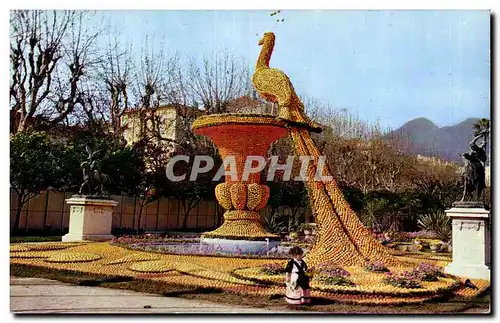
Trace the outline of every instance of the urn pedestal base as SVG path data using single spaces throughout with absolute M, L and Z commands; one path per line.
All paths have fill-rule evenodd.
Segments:
M 231 210 L 224 213 L 224 222 L 220 227 L 213 231 L 204 233 L 200 242 L 204 244 L 210 245 L 218 249 L 223 253 L 236 254 L 266 254 L 272 249 L 278 246 L 280 242 L 280 236 L 266 232 L 260 221 L 260 213 L 255 211 Z
M 280 242 L 280 236 L 266 232 L 260 220 L 260 213 L 256 211 L 240 210 L 231 210 L 224 213 L 224 222 L 220 227 L 213 231 L 204 233 L 201 239 L 201 243 L 214 247 L 223 253 L 234 254 L 267 254 L 272 249 L 278 246 Z
M 113 208 L 119 203 L 109 199 L 96 199 L 85 196 L 74 196 L 66 201 L 70 206 L 70 215 L 69 232 L 61 238 L 65 242 L 90 241 L 105 241 L 113 239 L 115 237 L 111 235 L 112 223 L 112 218 Z
M 267 238 L 272 239 L 279 239 L 278 235 L 273 234 L 266 232 L 260 220 L 260 213 L 253 211 L 243 211 L 234 210 L 230 211 L 226 211 L 224 215 L 224 223 L 217 229 L 203 234 L 203 238 L 209 238 L 226 239 L 263 241 Z
M 491 242 L 489 218 L 489 212 L 483 208 L 459 207 L 454 207 L 446 211 L 447 215 L 452 219 L 452 244 L 453 262 L 444 268 L 444 272 L 454 275 L 463 277 L 490 280 L 491 246 Z

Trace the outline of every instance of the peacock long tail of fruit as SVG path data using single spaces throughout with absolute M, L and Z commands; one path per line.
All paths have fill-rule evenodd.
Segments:
M 313 158 L 308 167 L 306 184 L 310 200 L 311 208 L 316 217 L 316 222 L 318 226 L 315 244 L 307 254 L 307 261 L 312 265 L 328 262 L 343 266 L 364 266 L 367 261 L 382 261 L 385 265 L 394 266 L 402 265 L 402 262 L 398 260 L 372 236 L 346 201 L 341 190 L 334 179 L 328 180 L 315 180 L 320 153 L 312 139 L 308 130 L 303 128 L 291 125 L 289 130 L 297 156 L 312 156 Z M 322 170 L 323 176 L 332 176 L 326 164 Z

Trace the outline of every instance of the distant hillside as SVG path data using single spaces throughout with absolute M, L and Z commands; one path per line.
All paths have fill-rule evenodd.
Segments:
M 386 135 L 386 138 L 404 138 L 408 145 L 407 152 L 413 154 L 418 154 L 437 157 L 444 160 L 451 161 L 461 162 L 460 154 L 469 150 L 469 143 L 472 138 L 473 124 L 480 119 L 474 118 L 469 118 L 462 122 L 454 126 L 438 127 L 431 121 L 425 118 L 417 118 L 406 123 L 399 128 Z

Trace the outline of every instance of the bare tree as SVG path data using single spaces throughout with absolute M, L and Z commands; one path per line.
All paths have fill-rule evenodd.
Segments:
M 105 87 L 101 86 L 101 82 L 96 80 L 94 81 L 89 81 L 84 83 L 82 88 L 85 93 L 85 98 L 81 104 L 81 108 L 72 113 L 74 118 L 78 119 L 77 123 L 85 126 L 91 131 L 96 132 L 109 133 L 109 126 L 107 123 L 110 119 L 111 99 Z M 114 128 L 114 124 L 112 124 L 113 130 Z
M 80 87 L 89 68 L 98 62 L 100 58 L 96 49 L 97 37 L 102 33 L 101 29 L 91 30 L 85 27 L 85 20 L 89 17 L 90 13 L 86 11 L 69 11 L 17 10 L 11 12 L 10 58 L 11 66 L 10 100 L 11 109 L 17 113 L 19 121 L 15 132 L 24 132 L 32 121 L 34 116 L 41 115 L 51 124 L 67 120 L 76 107 L 84 103 L 84 93 Z
M 163 72 L 165 61 L 164 51 L 155 51 L 154 47 L 150 46 L 149 37 L 147 35 L 141 50 L 140 61 L 134 75 L 136 81 L 133 89 L 137 108 L 145 110 L 153 107 L 157 107 L 160 105 L 161 95 L 161 83 L 163 83 Z
M 132 85 L 132 80 L 134 69 L 133 62 L 131 56 L 131 47 L 123 48 L 118 39 L 119 32 L 114 32 L 108 40 L 104 55 L 104 59 L 99 66 L 98 76 L 98 80 L 103 83 L 101 89 L 95 90 L 98 94 L 95 98 L 105 102 L 108 107 L 107 112 L 114 136 L 122 138 L 124 128 L 121 121 L 124 113 L 128 110 L 130 105 L 129 92 Z M 88 104 L 89 109 L 85 111 L 90 113 L 96 112 L 95 108 L 98 103 L 96 99 L 94 104 Z
M 178 55 L 166 56 L 164 48 L 164 42 L 160 40 L 159 45 L 156 50 L 154 45 L 155 41 L 150 42 L 149 36 L 147 36 L 141 49 L 140 61 L 136 66 L 133 76 L 135 80 L 132 87 L 132 94 L 134 102 L 133 106 L 138 112 L 141 125 L 140 134 L 141 138 L 147 140 L 153 140 L 157 142 L 162 140 L 169 141 L 172 139 L 162 136 L 161 128 L 165 126 L 165 122 L 175 123 L 175 120 L 165 120 L 157 114 L 157 109 L 162 105 L 170 105 L 174 107 L 182 106 L 186 104 L 188 99 L 183 82 Z
M 328 129 L 332 136 L 353 139 L 364 139 L 366 140 L 378 135 L 382 132 L 378 121 L 371 124 L 363 120 L 355 113 L 350 112 L 347 108 L 338 108 L 328 103 L 324 103 L 310 96 L 302 96 L 301 99 L 304 104 L 306 113 L 314 120 Z
M 250 79 L 248 65 L 224 51 L 214 53 L 211 58 L 204 56 L 201 67 L 197 64 L 195 60 L 191 59 L 187 72 L 187 75 L 185 84 L 193 100 L 202 104 L 207 113 L 222 113 L 226 112 L 226 104 L 230 100 L 250 93 Z

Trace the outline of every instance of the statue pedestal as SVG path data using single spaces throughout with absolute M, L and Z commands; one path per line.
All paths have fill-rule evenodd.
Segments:
M 473 207 L 454 207 L 446 211 L 447 215 L 452 219 L 452 228 L 453 262 L 444 268 L 444 272 L 454 275 L 463 277 L 490 280 L 490 261 L 491 254 L 490 249 L 491 245 L 489 217 L 489 212 L 483 208 Z
M 104 241 L 113 239 L 114 235 L 111 235 L 113 208 L 119 203 L 110 199 L 100 199 L 90 198 L 86 196 L 73 196 L 72 198 L 65 200 L 70 206 L 70 214 L 69 233 L 62 237 L 62 241 L 67 242 L 82 241 L 86 240 L 95 241 Z

